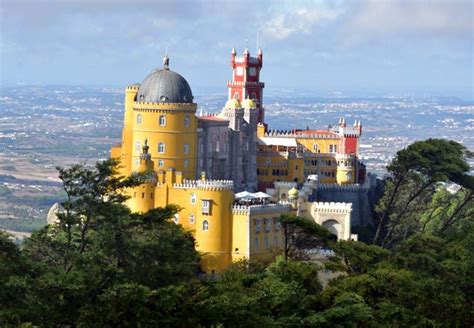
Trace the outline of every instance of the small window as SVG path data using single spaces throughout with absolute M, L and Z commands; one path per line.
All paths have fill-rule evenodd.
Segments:
M 220 142 L 218 139 L 216 142 L 216 152 L 220 152 Z
M 166 116 L 164 115 L 160 115 L 159 118 L 159 125 L 162 126 L 166 126 Z
M 269 247 L 269 241 L 267 236 L 265 236 L 264 239 L 264 244 L 266 249 L 270 248 Z
M 190 224 L 194 224 L 195 222 L 195 217 L 193 213 L 189 214 L 189 222 Z
M 207 220 L 204 220 L 202 226 L 202 230 L 204 231 L 208 231 L 209 229 L 209 224 Z
M 318 148 L 318 146 L 315 142 L 313 145 L 313 151 L 316 152 L 317 152 Z
M 184 154 L 188 154 L 189 152 L 189 144 L 184 144 L 183 151 L 184 149 Z
M 165 144 L 161 142 L 158 145 L 158 153 L 162 154 L 165 153 Z
M 190 203 L 194 205 L 195 204 L 196 204 L 197 197 L 195 193 L 191 193 L 190 199 Z
M 271 230 L 271 221 L 270 219 L 266 219 L 265 222 L 265 231 L 268 232 Z
M 141 143 L 138 141 L 136 141 L 135 144 L 135 152 L 139 154 L 141 150 Z
M 153 199 L 153 193 L 150 193 L 150 198 Z
M 261 222 L 258 218 L 256 221 L 256 232 L 260 232 L 261 230 Z
M 188 168 L 189 166 L 189 160 L 185 159 L 184 162 L 184 168 Z
M 142 199 L 146 198 L 145 197 L 145 193 L 143 191 L 142 193 Z
M 162 160 L 158 160 L 158 167 L 161 167 L 159 168 L 164 167 L 164 161 Z
M 275 225 L 275 229 L 276 231 L 280 231 L 281 229 L 281 222 L 277 221 Z
M 140 114 L 138 114 L 136 118 L 136 121 L 137 125 L 141 125 L 142 121 L 142 115 Z
M 174 215 L 173 219 L 174 223 L 178 224 L 179 222 L 179 214 L 177 213 L 175 214 Z
M 209 200 L 202 200 L 202 213 L 205 214 L 210 214 L 211 210 L 210 208 L 211 206 L 211 201 Z
M 189 114 L 186 114 L 184 124 L 187 129 L 190 125 L 190 118 Z

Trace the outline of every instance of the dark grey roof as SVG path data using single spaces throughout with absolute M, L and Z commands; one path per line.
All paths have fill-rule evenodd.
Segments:
M 157 102 L 180 103 L 193 103 L 193 97 L 191 89 L 187 81 L 179 74 L 166 68 L 162 69 L 156 69 L 146 77 L 139 88 L 136 100 L 140 102 Z

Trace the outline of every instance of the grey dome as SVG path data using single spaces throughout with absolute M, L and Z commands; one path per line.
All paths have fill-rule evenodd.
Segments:
M 156 69 L 146 77 L 139 88 L 136 101 L 141 102 L 157 102 L 180 103 L 193 103 L 193 97 L 191 89 L 187 81 L 179 74 L 168 69 L 166 64 L 165 69 Z

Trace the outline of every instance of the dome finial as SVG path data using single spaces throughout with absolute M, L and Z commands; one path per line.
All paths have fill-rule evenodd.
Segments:
M 169 70 L 169 58 L 165 53 L 165 56 L 163 58 L 163 67 L 165 70 Z

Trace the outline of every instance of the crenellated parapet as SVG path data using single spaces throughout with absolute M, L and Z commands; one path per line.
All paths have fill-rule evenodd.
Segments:
M 280 189 L 289 189 L 293 188 L 297 186 L 297 183 L 295 182 L 277 181 L 275 181 L 274 184 L 275 188 Z
M 318 192 L 319 191 L 330 191 L 347 192 L 351 192 L 368 191 L 370 186 L 368 183 L 362 185 L 358 184 L 349 184 L 345 185 L 333 184 L 327 184 L 319 183 L 317 187 Z
M 234 189 L 234 184 L 232 180 L 184 180 L 183 183 L 174 183 L 172 188 L 181 189 L 196 189 L 214 191 L 228 191 Z
M 236 215 L 242 215 L 271 214 L 275 214 L 288 213 L 290 210 L 290 203 L 284 204 L 277 204 L 255 205 L 234 205 L 232 208 L 232 213 Z
M 349 214 L 352 210 L 352 203 L 332 202 L 315 202 L 314 205 L 314 209 L 321 213 L 334 213 Z
M 157 111 L 174 111 L 172 112 L 181 111 L 186 111 L 195 112 L 197 108 L 197 104 L 193 103 L 180 103 L 158 102 L 151 102 L 135 101 L 132 108 L 136 111 L 152 111 L 150 112 Z

